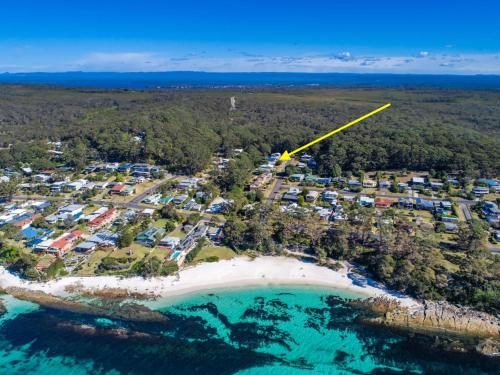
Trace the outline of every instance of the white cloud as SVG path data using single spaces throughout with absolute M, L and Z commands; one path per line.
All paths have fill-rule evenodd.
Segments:
M 90 71 L 153 71 L 163 70 L 169 60 L 164 57 L 155 53 L 145 52 L 130 52 L 110 53 L 96 52 L 90 54 L 79 60 L 73 62 L 68 65 L 73 67 L 77 70 Z
M 33 71 L 83 71 L 150 72 L 182 70 L 217 72 L 342 72 L 369 73 L 405 73 L 458 74 L 500 74 L 499 53 L 481 54 L 458 54 L 434 53 L 430 56 L 426 51 L 421 51 L 417 56 L 407 55 L 395 55 L 387 56 L 377 55 L 355 56 L 350 52 L 345 51 L 335 54 L 324 55 L 312 54 L 267 56 L 263 55 L 239 54 L 228 56 L 210 55 L 206 53 L 194 53 L 170 56 L 164 53 L 146 52 L 121 52 L 117 53 L 103 52 L 94 52 L 74 61 L 48 66 L 27 67 L 17 64 L 6 64 L 0 67 L 0 71 L 22 72 Z

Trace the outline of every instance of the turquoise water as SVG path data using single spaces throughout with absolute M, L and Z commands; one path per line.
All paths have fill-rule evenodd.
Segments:
M 378 327 L 371 327 L 358 323 L 356 319 L 361 312 L 346 302 L 361 297 L 345 291 L 306 287 L 261 287 L 200 293 L 145 303 L 169 318 L 164 322 L 144 323 L 70 313 L 41 308 L 31 303 L 19 301 L 9 296 L 0 296 L 9 311 L 0 319 L 0 374 L 238 374 L 243 375 L 272 374 L 497 374 L 500 363 L 477 356 L 446 352 L 436 347 L 434 340 Z
M 181 252 L 179 251 L 174 251 L 171 256 L 170 259 L 173 260 L 177 259 L 180 256 Z

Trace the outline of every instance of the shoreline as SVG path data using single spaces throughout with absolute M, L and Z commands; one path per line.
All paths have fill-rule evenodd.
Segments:
M 69 276 L 46 282 L 33 282 L 21 279 L 0 267 L 0 288 L 18 287 L 34 291 L 39 291 L 59 297 L 68 297 L 81 293 L 99 294 L 100 291 L 118 290 L 133 295 L 142 295 L 157 299 L 166 299 L 199 292 L 252 287 L 281 286 L 314 286 L 351 292 L 368 297 L 378 297 L 382 296 L 397 300 L 405 307 L 418 307 L 420 303 L 409 297 L 387 290 L 384 286 L 364 277 L 354 273 L 345 266 L 341 270 L 335 271 L 325 267 L 288 257 L 263 256 L 253 259 L 241 256 L 229 260 L 225 260 L 213 263 L 203 263 L 192 266 L 179 271 L 178 275 L 145 279 L 141 277 L 97 276 L 85 276 L 79 277 Z

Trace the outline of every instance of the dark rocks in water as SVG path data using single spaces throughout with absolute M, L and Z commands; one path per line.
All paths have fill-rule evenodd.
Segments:
M 167 328 L 162 333 L 151 330 L 151 323 L 134 322 L 129 326 L 124 320 L 121 327 L 105 327 L 92 325 L 82 315 L 60 310 L 39 311 L 20 316 L 13 320 L 6 322 L 2 329 L 2 337 L 15 347 L 25 346 L 29 356 L 42 352 L 48 357 L 72 356 L 76 361 L 92 361 L 92 373 L 105 373 L 113 371 L 125 374 L 178 374 L 229 375 L 248 368 L 287 362 L 278 357 L 253 351 L 243 347 L 236 348 L 220 339 L 207 338 L 198 340 L 172 332 Z
M 33 291 L 21 288 L 7 288 L 7 292 L 18 299 L 30 301 L 38 304 L 42 307 L 82 314 L 122 319 L 124 320 L 144 322 L 167 322 L 168 318 L 159 312 L 150 309 L 143 305 L 132 303 L 128 303 L 122 304 L 115 300 L 102 300 L 100 304 L 88 304 L 72 300 L 68 300 L 38 291 Z
M 266 302 L 264 298 L 254 298 L 255 305 L 245 310 L 242 316 L 243 319 L 254 319 L 264 321 L 270 321 L 274 322 L 283 321 L 290 321 L 291 317 L 287 312 L 288 308 L 287 304 L 277 299 L 272 299 Z
M 5 305 L 3 303 L 1 299 L 0 302 L 0 317 L 4 314 L 5 314 L 7 310 L 6 309 Z

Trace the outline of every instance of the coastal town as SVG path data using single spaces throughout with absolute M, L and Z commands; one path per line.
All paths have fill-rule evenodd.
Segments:
M 5 245 L 22 246 L 20 252 L 34 256 L 32 266 L 24 266 L 25 275 L 34 279 L 67 275 L 117 275 L 136 274 L 149 275 L 149 268 L 154 266 L 159 274 L 168 275 L 190 264 L 204 261 L 213 262 L 234 257 L 238 251 L 225 238 L 226 217 L 234 212 L 236 204 L 231 194 L 223 194 L 215 187 L 217 178 L 236 160 L 246 152 L 240 147 L 228 155 L 221 153 L 214 155 L 210 167 L 195 175 L 170 174 L 164 167 L 142 163 L 91 161 L 80 171 L 63 164 L 54 169 L 34 170 L 28 165 L 5 168 L 0 171 L 1 202 L 0 207 L 0 230 Z M 290 161 L 280 162 L 281 153 L 276 152 L 263 159 L 246 182 L 245 194 L 252 197 L 253 201 L 275 208 L 283 214 L 315 222 L 323 229 L 334 228 L 347 220 L 350 207 L 368 208 L 376 212 L 370 224 L 369 235 L 378 236 L 382 215 L 390 210 L 400 217 L 405 217 L 418 228 L 432 234 L 445 250 L 456 246 L 460 226 L 475 220 L 483 222 L 488 229 L 488 247 L 492 253 L 498 253 L 500 239 L 498 202 L 500 198 L 500 183 L 494 178 L 481 178 L 465 181 L 451 174 L 444 176 L 431 176 L 427 173 L 406 171 L 381 171 L 354 175 L 322 176 L 315 174 L 316 162 L 313 156 L 303 153 Z M 280 250 L 284 253 L 308 256 L 308 245 L 291 245 Z M 61 157 L 61 142 L 52 142 L 53 158 Z M 253 207 L 248 201 L 240 210 Z

